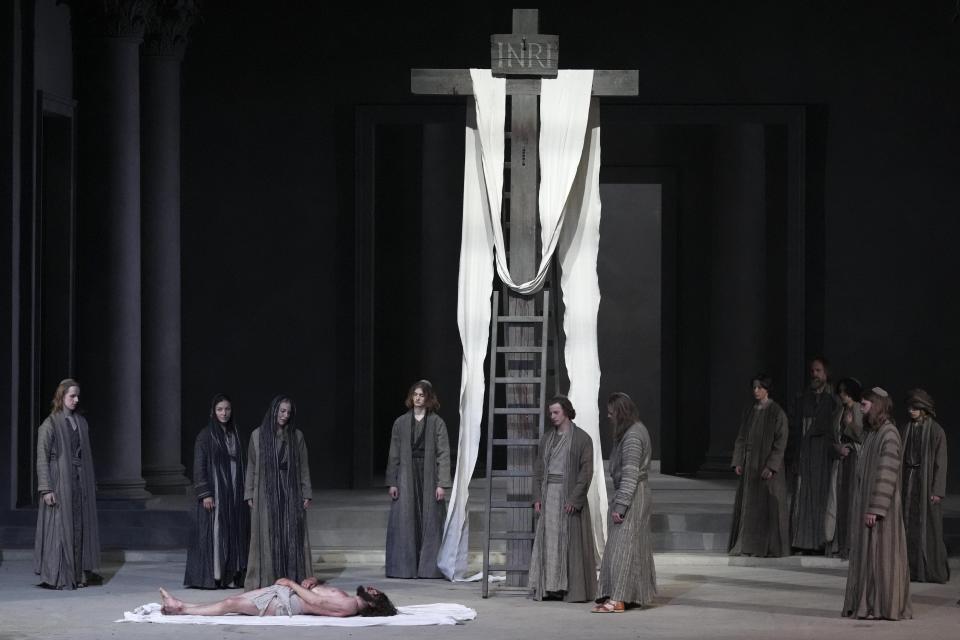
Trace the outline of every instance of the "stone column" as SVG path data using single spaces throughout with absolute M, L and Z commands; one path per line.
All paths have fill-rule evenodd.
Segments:
M 181 462 L 181 282 L 180 257 L 180 74 L 187 33 L 196 15 L 196 3 L 191 0 L 160 0 L 148 19 L 141 63 L 142 225 L 143 341 L 143 470 L 148 490 L 153 493 L 183 493 L 190 485 Z
M 76 0 L 71 3 L 77 57 L 79 242 L 78 247 L 78 369 L 82 390 L 82 403 L 90 420 L 99 498 L 137 502 L 149 497 L 141 471 L 141 285 L 139 53 L 143 37 L 145 3 L 135 0 Z
M 709 398 L 709 448 L 701 473 L 720 473 L 731 477 L 730 463 L 743 409 L 752 402 L 751 381 L 756 372 L 769 371 L 765 322 L 767 277 L 766 238 L 765 149 L 764 128 L 762 124 L 743 124 L 718 128 L 715 146 L 714 224 L 712 228 L 711 259 Z

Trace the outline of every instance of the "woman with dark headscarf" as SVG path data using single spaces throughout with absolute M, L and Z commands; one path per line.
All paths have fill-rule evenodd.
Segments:
M 233 417 L 231 400 L 223 394 L 218 394 L 212 399 L 208 425 L 196 437 L 193 475 L 196 501 L 196 529 L 188 551 L 184 582 L 185 587 L 214 588 L 241 587 L 244 581 L 249 541 L 249 511 L 244 502 L 244 463 L 240 438 Z
M 950 576 L 947 554 L 943 536 L 942 511 L 941 503 L 946 491 L 947 465 L 947 445 L 943 428 L 936 422 L 936 412 L 933 397 L 923 389 L 913 389 L 908 393 L 907 402 L 909 421 L 900 429 L 904 449 L 902 494 L 911 580 L 918 582 L 946 583 Z
M 450 455 L 447 429 L 443 420 L 437 414 L 439 402 L 430 382 L 425 379 L 412 384 L 405 401 L 408 411 L 395 420 L 393 425 L 386 477 L 392 502 L 387 531 L 385 573 L 387 577 L 406 578 L 442 578 L 437 561 L 445 514 L 445 495 L 450 486 Z
M 34 551 L 34 570 L 41 578 L 41 586 L 54 589 L 72 589 L 102 582 L 98 574 L 100 549 L 93 464 L 87 421 L 77 411 L 81 389 L 76 381 L 68 378 L 60 382 L 54 395 L 50 414 L 38 428 L 36 468 L 40 499 Z
M 301 431 L 295 427 L 296 408 L 291 398 L 282 395 L 274 398 L 260 426 L 253 433 L 250 439 L 244 496 L 251 510 L 251 535 L 246 577 L 244 586 L 247 591 L 273 585 L 278 578 L 286 577 L 299 583 L 312 575 L 312 569 L 306 512 L 312 497 L 312 493 L 306 445 Z

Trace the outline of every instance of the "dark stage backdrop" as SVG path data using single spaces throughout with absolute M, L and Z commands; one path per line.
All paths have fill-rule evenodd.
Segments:
M 421 11 L 404 6 L 377 8 L 298 2 L 264 10 L 263 3 L 206 3 L 203 23 L 193 31 L 184 66 L 183 100 L 184 460 L 188 465 L 192 436 L 205 420 L 208 398 L 218 390 L 233 394 L 242 426 L 258 422 L 272 394 L 283 389 L 296 397 L 310 448 L 316 486 L 348 487 L 352 472 L 352 438 L 355 406 L 353 353 L 354 255 L 354 114 L 360 105 L 460 103 L 462 99 L 411 97 L 408 68 L 487 66 L 488 35 L 509 29 L 509 5 L 497 3 L 482 13 L 452 4 Z M 636 99 L 607 101 L 605 105 L 800 105 L 807 115 L 806 199 L 806 350 L 827 352 L 838 371 L 887 387 L 898 401 L 911 385 L 928 387 L 948 428 L 960 411 L 949 385 L 958 378 L 960 301 L 950 293 L 950 278 L 957 268 L 954 240 L 960 231 L 960 194 L 954 179 L 960 172 L 960 83 L 953 81 L 960 63 L 960 31 L 952 20 L 953 2 L 946 1 L 878 7 L 847 3 L 816 6 L 761 3 L 735 9 L 713 2 L 643 4 L 633 7 L 592 5 L 588 13 L 543 9 L 540 30 L 563 38 L 562 67 L 639 68 L 641 93 Z M 704 398 L 710 393 L 709 332 L 701 326 L 679 350 L 677 378 L 689 377 L 678 400 L 688 424 L 708 424 Z M 677 195 L 681 205 L 714 206 L 716 161 L 708 137 L 673 131 L 668 136 L 682 144 L 674 154 L 688 158 L 680 179 L 693 185 Z M 696 237 L 679 234 L 677 266 L 692 287 L 678 303 L 677 326 L 697 315 L 696 260 L 686 258 L 703 250 Z M 604 138 L 604 157 L 613 165 L 644 165 L 643 136 L 626 123 Z M 686 434 L 694 448 L 679 455 L 677 470 L 697 470 L 707 454 L 706 432 Z M 376 400 L 383 415 L 395 413 L 399 399 L 392 388 Z M 952 455 L 960 460 L 960 438 L 950 438 Z M 457 244 L 455 232 L 433 242 Z M 453 407 L 455 392 L 445 391 L 446 407 Z

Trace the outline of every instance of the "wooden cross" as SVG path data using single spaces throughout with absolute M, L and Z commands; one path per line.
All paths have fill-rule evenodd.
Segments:
M 510 100 L 510 160 L 504 164 L 509 170 L 509 192 L 504 193 L 504 213 L 509 212 L 509 265 L 512 278 L 517 283 L 529 281 L 537 270 L 538 173 L 538 99 L 542 78 L 557 76 L 559 49 L 559 37 L 539 33 L 539 11 L 534 9 L 513 9 L 513 34 L 491 35 L 491 70 L 495 76 L 506 76 L 506 92 Z M 415 95 L 472 95 L 472 82 L 469 70 L 413 69 L 411 73 L 411 89 Z M 638 71 L 618 71 L 596 70 L 594 74 L 592 92 L 594 96 L 636 95 L 638 91 Z M 508 384 L 505 388 L 507 407 L 533 408 L 540 404 L 540 394 L 535 384 Z M 531 440 L 539 437 L 537 417 L 530 415 L 507 416 L 508 438 Z M 505 375 L 513 377 L 531 376 L 536 356 L 526 353 L 505 357 Z M 533 451 L 528 447 L 508 447 L 507 464 L 510 470 L 533 472 Z M 530 559 L 530 542 L 525 540 L 507 541 L 507 566 L 528 567 Z M 533 327 L 506 327 L 503 335 L 507 347 L 526 347 L 536 343 Z M 512 316 L 532 316 L 535 312 L 535 302 L 531 296 L 521 296 L 511 292 L 508 296 L 508 314 Z M 518 477 L 508 480 L 507 499 L 519 501 L 530 500 L 531 479 Z M 532 510 L 510 509 L 509 528 L 517 532 L 532 531 Z M 506 585 L 523 587 L 526 583 L 524 571 L 507 571 Z M 474 109 L 468 109 L 468 121 L 474 124 Z
M 538 174 L 538 98 L 542 77 L 556 76 L 559 53 L 559 37 L 539 33 L 539 12 L 535 9 L 513 9 L 513 33 L 491 35 L 491 70 L 495 76 L 506 76 L 506 92 L 511 101 L 509 180 L 509 240 L 510 272 L 515 282 L 525 282 L 535 275 L 537 264 L 536 246 Z M 411 74 L 411 90 L 415 95 L 472 95 L 472 82 L 468 69 L 412 69 Z M 630 96 L 638 94 L 638 71 L 595 70 L 592 96 Z

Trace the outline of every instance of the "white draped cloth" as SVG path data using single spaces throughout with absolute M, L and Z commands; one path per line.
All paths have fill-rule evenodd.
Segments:
M 537 273 L 529 282 L 515 283 L 509 274 L 501 221 L 504 159 L 505 79 L 493 77 L 489 70 L 471 69 L 478 126 L 465 128 L 464 197 L 459 279 L 458 322 L 463 350 L 460 398 L 460 425 L 457 467 L 437 565 L 449 580 L 465 580 L 468 535 L 467 500 L 479 447 L 485 387 L 483 366 L 489 339 L 494 263 L 501 280 L 517 293 L 530 294 L 541 289 L 555 251 L 559 250 L 562 295 L 566 309 L 564 320 L 565 356 L 570 384 L 568 395 L 577 412 L 576 423 L 594 440 L 594 478 L 588 495 L 598 556 L 605 542 L 607 501 L 600 445 L 598 399 L 600 372 L 597 351 L 597 315 L 600 297 L 596 268 L 599 239 L 600 203 L 599 195 L 600 135 L 597 109 L 591 102 L 593 71 L 560 70 L 557 78 L 542 80 L 540 107 L 540 154 L 541 180 L 538 198 L 542 249 Z

